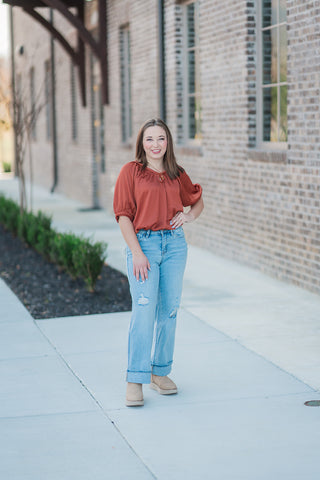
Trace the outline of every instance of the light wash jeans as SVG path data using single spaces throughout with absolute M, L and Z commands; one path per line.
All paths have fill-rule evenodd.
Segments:
M 143 282 L 134 277 L 131 251 L 127 247 L 127 266 L 132 302 L 132 316 L 129 330 L 128 349 L 128 360 L 127 381 L 134 383 L 151 383 L 151 373 L 160 376 L 165 376 L 169 374 L 172 366 L 176 324 L 176 319 L 181 297 L 183 277 L 187 255 L 187 246 L 182 226 L 174 230 L 163 230 L 157 231 L 141 230 L 137 233 L 137 237 L 143 251 L 149 261 L 151 269 L 148 273 L 148 279 Z

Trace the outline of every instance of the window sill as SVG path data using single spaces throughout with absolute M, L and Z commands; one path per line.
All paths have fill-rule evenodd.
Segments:
M 248 152 L 248 159 L 255 161 L 269 163 L 283 164 L 287 164 L 287 151 L 285 150 L 266 150 L 250 149 Z
M 180 145 L 181 146 L 177 145 L 175 149 L 177 153 L 177 154 L 182 155 L 193 156 L 202 157 L 203 155 L 203 150 L 201 146 L 191 145 L 184 145 L 186 146 Z

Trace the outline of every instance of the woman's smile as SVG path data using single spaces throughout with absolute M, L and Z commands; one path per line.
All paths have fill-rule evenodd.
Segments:
M 153 160 L 160 160 L 162 161 L 167 149 L 167 138 L 166 133 L 164 129 L 158 126 L 153 126 L 146 129 L 144 133 L 143 140 L 143 148 L 145 152 L 147 161 L 149 162 Z

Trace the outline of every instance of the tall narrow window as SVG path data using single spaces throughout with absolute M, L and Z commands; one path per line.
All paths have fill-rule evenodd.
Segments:
M 31 106 L 30 104 L 31 110 L 31 122 L 32 120 L 31 129 L 31 136 L 33 140 L 36 140 L 36 108 L 35 87 L 35 72 L 34 67 L 31 67 L 30 72 L 30 98 Z
M 91 53 L 90 58 L 90 73 L 91 95 L 91 122 L 92 144 L 92 148 L 95 161 L 95 173 L 97 176 L 98 170 L 98 165 L 100 165 L 100 171 L 105 174 L 105 128 L 104 105 L 102 99 L 102 95 L 99 71 L 99 66 L 96 58 Z
M 187 69 L 186 74 L 186 106 L 187 136 L 188 139 L 201 139 L 201 104 L 200 89 L 199 66 L 199 41 L 198 30 L 199 26 L 198 17 L 198 2 L 194 2 L 186 6 L 186 20 L 185 24 L 186 28 L 186 42 L 185 40 Z
M 77 113 L 76 91 L 76 90 L 75 67 L 72 61 L 71 64 L 70 78 L 71 96 L 71 130 L 72 140 L 77 140 L 78 134 Z
M 261 112 L 262 116 L 261 139 L 264 142 L 287 142 L 287 45 L 286 0 L 262 0 L 261 25 L 261 57 L 262 61 L 261 76 Z
M 101 85 L 100 86 L 99 92 L 100 122 L 100 150 L 101 160 L 100 167 L 103 174 L 105 171 L 105 126 L 104 109 L 104 105 L 102 100 L 102 96 Z
M 188 1 L 176 7 L 176 58 L 177 78 L 178 128 L 178 139 L 179 143 L 186 144 L 200 141 L 202 136 L 201 133 L 201 99 L 200 84 L 199 31 L 199 1 Z
M 126 143 L 130 140 L 132 133 L 132 121 L 131 117 L 132 115 L 131 106 L 131 78 L 130 72 L 131 68 L 130 63 L 130 35 L 129 26 L 120 27 L 120 70 L 121 92 L 121 116 L 122 138 L 122 142 Z
M 47 140 L 51 140 L 52 138 L 52 95 L 51 74 L 51 70 L 50 61 L 48 60 L 46 61 L 45 62 L 45 99 L 46 121 L 46 136 Z

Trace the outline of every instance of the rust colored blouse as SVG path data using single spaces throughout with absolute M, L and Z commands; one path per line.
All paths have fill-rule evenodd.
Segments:
M 185 171 L 181 172 L 179 177 L 172 179 L 165 172 L 161 173 L 156 172 L 148 167 L 143 170 L 141 165 L 135 160 L 124 165 L 121 170 L 116 183 L 113 203 L 116 220 L 118 221 L 120 216 L 128 216 L 133 223 L 136 233 L 141 229 L 157 231 L 164 229 L 168 230 L 172 229 L 170 222 L 177 212 L 183 211 L 183 207 L 194 205 L 200 198 L 202 194 L 202 187 L 198 184 L 193 184 Z

